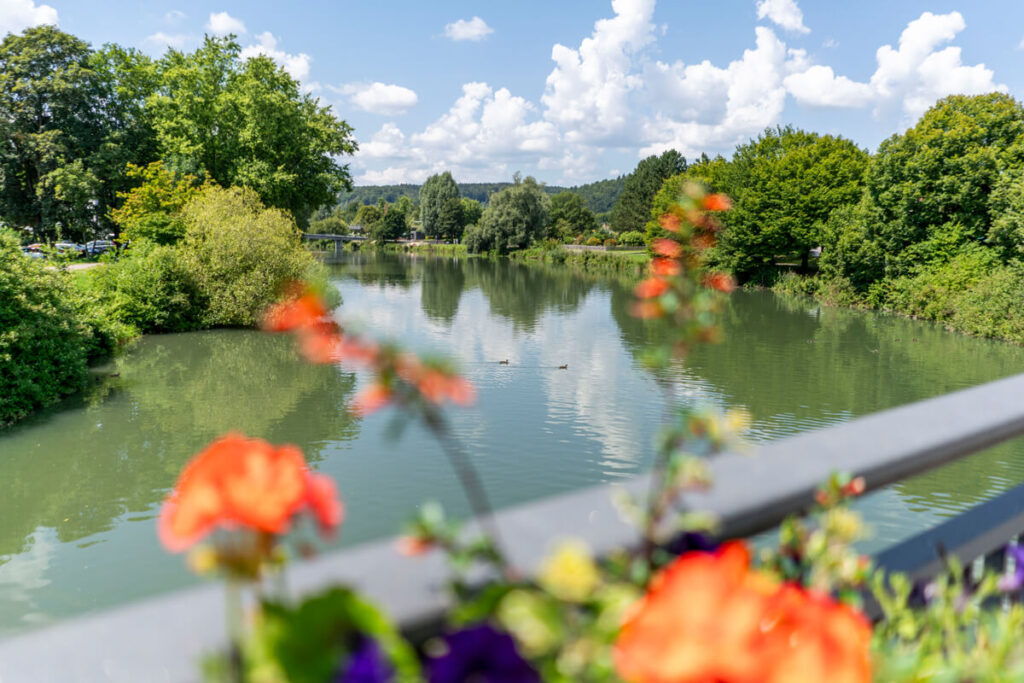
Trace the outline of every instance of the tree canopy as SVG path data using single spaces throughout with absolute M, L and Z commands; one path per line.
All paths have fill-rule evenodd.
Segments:
M 256 191 L 264 205 L 289 210 L 302 225 L 317 207 L 335 202 L 338 193 L 350 187 L 348 168 L 336 159 L 356 150 L 351 128 L 299 88 L 298 83 L 266 56 L 242 60 L 239 45 L 230 38 L 209 38 L 192 54 L 171 50 L 155 61 L 137 51 L 110 44 L 94 51 L 87 43 L 50 25 L 7 35 L 0 44 L 0 133 L 6 142 L 0 149 L 0 220 L 19 227 L 30 226 L 38 238 L 68 237 L 82 241 L 116 228 L 111 213 L 140 178 L 129 174 L 130 165 L 143 168 L 158 160 L 176 176 L 208 177 L 221 186 L 246 186 Z
M 435 238 L 454 236 L 461 231 L 461 210 L 459 190 L 450 172 L 446 172 L 434 175 L 428 178 L 419 191 L 419 197 L 422 227 L 428 237 Z
M 686 160 L 676 150 L 668 150 L 660 155 L 653 155 L 640 161 L 636 169 L 625 180 L 622 192 L 611 211 L 611 227 L 615 232 L 632 231 L 642 231 L 648 219 L 653 199 L 665 180 L 686 170 Z
M 597 228 L 594 214 L 586 206 L 581 196 L 569 191 L 565 191 L 553 196 L 550 201 L 550 209 L 546 236 L 554 239 L 567 241 L 579 235 Z
M 494 251 L 504 254 L 514 250 L 527 247 L 541 235 L 547 220 L 548 201 L 540 185 L 531 176 L 520 181 L 518 174 L 514 185 L 494 195 L 475 228 L 466 231 L 464 241 L 471 253 Z

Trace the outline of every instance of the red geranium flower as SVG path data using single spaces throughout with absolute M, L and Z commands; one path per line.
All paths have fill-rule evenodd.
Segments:
M 639 283 L 635 289 L 635 294 L 638 298 L 645 299 L 657 298 L 666 292 L 670 287 L 668 282 L 658 277 L 651 277 Z
M 702 202 L 703 208 L 710 211 L 726 211 L 732 208 L 732 203 L 729 197 L 723 194 L 710 194 L 705 196 Z
M 869 656 L 871 629 L 862 615 L 821 595 L 792 586 L 782 586 L 766 574 L 749 570 L 749 551 L 743 543 L 732 542 L 712 553 L 694 552 L 681 556 L 652 581 L 648 592 L 625 623 L 614 647 L 616 669 L 624 680 L 639 683 L 781 683 L 833 681 L 844 683 L 868 683 L 872 674 Z
M 663 238 L 653 240 L 652 247 L 653 251 L 657 254 L 664 257 L 675 259 L 679 258 L 682 254 L 682 246 L 677 242 L 671 239 Z
M 325 531 L 333 530 L 342 520 L 343 509 L 330 479 L 310 471 L 299 449 L 293 446 L 276 447 L 264 441 L 231 434 L 214 441 L 188 464 L 164 504 L 158 522 L 158 532 L 165 547 L 175 552 L 185 549 L 217 527 L 230 529 L 244 527 L 271 534 L 286 533 L 295 514 L 308 510 L 315 516 Z
M 682 272 L 682 268 L 678 261 L 661 257 L 657 257 L 652 260 L 651 267 L 652 273 L 657 276 L 673 277 L 678 275 Z
M 734 280 L 728 274 L 720 273 L 711 273 L 705 276 L 704 281 L 705 286 L 727 293 L 732 292 L 736 287 Z

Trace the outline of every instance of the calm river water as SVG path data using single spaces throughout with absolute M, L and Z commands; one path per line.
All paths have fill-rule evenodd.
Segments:
M 394 534 L 422 500 L 437 499 L 458 514 L 467 508 L 442 455 L 416 426 L 394 436 L 388 412 L 356 421 L 342 407 L 366 379 L 333 367 L 301 363 L 287 337 L 231 330 L 145 338 L 115 361 L 93 395 L 70 402 L 0 436 L 0 636 L 191 583 L 181 557 L 166 555 L 155 538 L 156 508 L 189 456 L 228 429 L 300 446 L 317 468 L 334 476 L 348 508 L 341 546 Z M 489 261 L 357 256 L 334 270 L 334 282 L 345 300 L 340 315 L 415 348 L 453 356 L 480 391 L 477 407 L 449 412 L 456 432 L 469 448 L 497 505 L 506 505 L 632 475 L 646 466 L 663 409 L 660 388 L 637 359 L 660 335 L 658 328 L 628 317 L 629 284 L 578 276 L 568 271 Z M 668 380 L 679 400 L 748 408 L 754 419 L 753 440 L 768 440 L 1024 371 L 1023 348 L 954 335 L 930 324 L 785 300 L 768 293 L 736 292 L 724 318 L 725 342 L 698 350 Z M 876 533 L 866 547 L 876 548 L 920 530 L 932 522 L 1024 480 L 1024 444 L 1012 443 L 866 498 L 862 506 Z

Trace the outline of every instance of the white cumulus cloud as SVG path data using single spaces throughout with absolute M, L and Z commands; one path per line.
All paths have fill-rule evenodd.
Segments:
M 315 84 L 306 83 L 309 75 L 312 58 L 306 53 L 290 54 L 278 48 L 278 39 L 269 32 L 263 32 L 257 36 L 258 43 L 243 48 L 240 54 L 242 60 L 261 55 L 269 57 L 281 66 L 294 78 L 309 87 Z
M 493 29 L 484 20 L 477 16 L 469 20 L 461 19 L 445 25 L 445 33 L 446 37 L 453 41 L 480 41 L 486 38 L 489 34 L 493 33 Z
M 231 16 L 226 12 L 219 12 L 215 13 L 211 13 L 206 27 L 212 34 L 219 35 L 236 34 L 241 35 L 247 32 L 246 26 L 241 20 Z
M 567 141 L 591 144 L 626 144 L 636 133 L 630 96 L 642 86 L 642 77 L 634 69 L 635 56 L 645 47 L 654 41 L 655 27 L 652 21 L 655 0 L 613 0 L 614 17 L 597 21 L 592 35 L 581 42 L 577 50 L 557 43 L 552 50 L 552 58 L 556 65 L 547 78 L 545 91 L 541 99 L 545 107 L 544 118 L 563 130 Z
M 867 83 L 856 82 L 844 76 L 837 76 L 829 66 L 812 66 L 807 71 L 787 76 L 785 86 L 799 103 L 811 106 L 862 107 L 875 104 L 877 113 L 892 107 L 899 107 L 908 121 L 918 117 L 939 99 L 951 94 L 978 94 L 995 91 L 1007 92 L 1007 86 L 994 82 L 994 72 L 983 64 L 963 65 L 961 48 L 954 46 L 940 47 L 954 39 L 967 27 L 962 15 L 956 11 L 946 14 L 925 13 L 909 23 L 900 35 L 898 46 L 884 45 L 876 51 L 877 68 Z
M 418 103 L 418 95 L 412 90 L 402 86 L 377 82 L 367 84 L 363 83 L 351 84 L 331 89 L 348 96 L 352 105 L 364 111 L 385 115 L 394 115 L 403 114 Z
M 758 19 L 768 19 L 785 30 L 805 34 L 811 31 L 803 24 L 803 14 L 795 0 L 759 0 L 757 4 Z
M 32 0 L 0 0 L 0 38 L 8 33 L 18 33 L 26 28 L 46 24 L 58 25 L 58 11 L 51 6 L 43 4 L 37 4 Z

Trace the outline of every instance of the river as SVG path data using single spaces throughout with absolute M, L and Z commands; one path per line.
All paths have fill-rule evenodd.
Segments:
M 828 308 L 763 292 L 734 292 L 723 319 L 724 342 L 696 349 L 685 363 L 657 379 L 639 361 L 644 351 L 663 337 L 664 329 L 629 317 L 629 283 L 579 275 L 565 269 L 491 261 L 355 255 L 331 272 L 344 301 L 340 316 L 417 349 L 453 357 L 480 392 L 476 407 L 449 411 L 455 433 L 468 447 L 498 507 L 631 476 L 649 464 L 652 439 L 663 417 L 665 388 L 681 401 L 744 408 L 753 416 L 752 441 L 770 440 L 1024 371 L 1024 348 L 951 334 L 934 325 L 874 313 Z M 335 477 L 348 513 L 337 546 L 395 534 L 423 500 L 438 499 L 456 515 L 468 509 L 443 456 L 420 427 L 397 431 L 389 411 L 355 420 L 342 409 L 366 379 L 332 366 L 313 366 L 299 360 L 289 337 L 239 330 L 145 337 L 103 371 L 95 389 L 0 435 L 0 636 L 193 583 L 181 557 L 166 554 L 155 539 L 154 520 L 159 505 L 186 460 L 212 438 L 229 430 L 300 446 L 317 468 Z M 866 549 L 881 547 L 1024 480 L 1024 444 L 1013 442 L 869 496 L 860 505 L 875 532 Z

